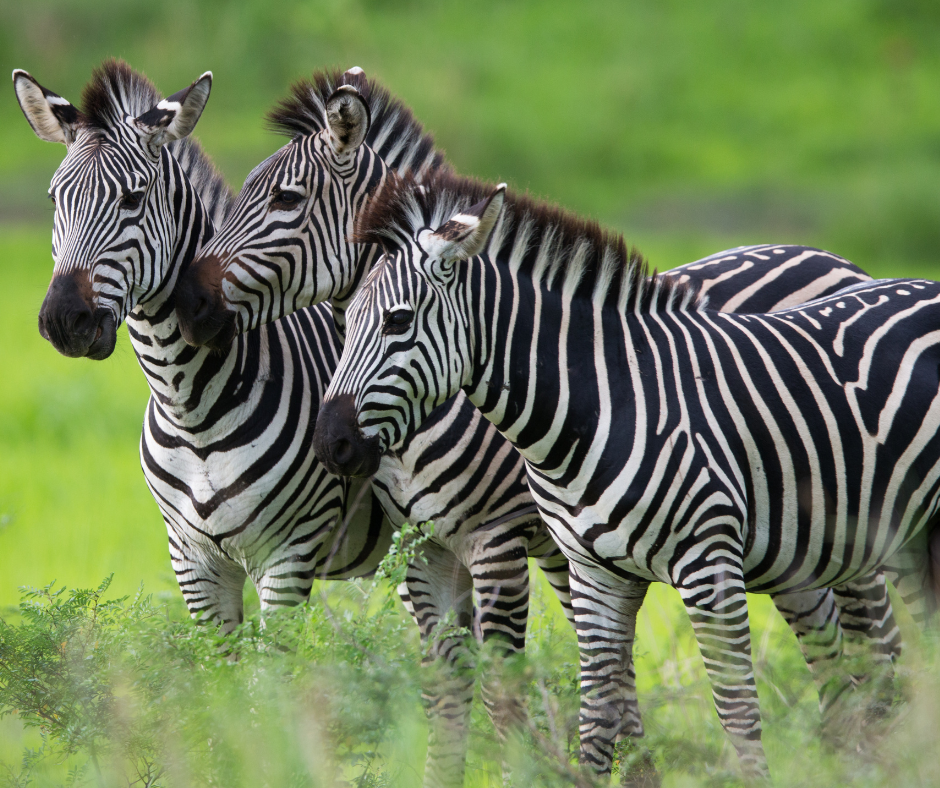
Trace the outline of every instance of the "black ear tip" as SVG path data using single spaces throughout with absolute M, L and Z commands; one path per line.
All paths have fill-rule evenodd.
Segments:
M 210 71 L 205 71 L 196 81 L 196 83 L 207 80 L 211 87 L 213 79 L 213 73 Z
M 14 84 L 20 79 L 26 79 L 35 84 L 35 80 L 27 71 L 20 69 L 14 69 L 12 73 L 12 80 Z

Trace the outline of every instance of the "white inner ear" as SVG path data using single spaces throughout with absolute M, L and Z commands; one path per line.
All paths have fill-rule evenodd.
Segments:
M 68 101 L 59 97 L 46 98 L 38 85 L 24 77 L 16 80 L 15 89 L 21 107 L 27 119 L 37 136 L 45 141 L 69 144 L 74 139 L 71 130 L 62 126 L 52 110 L 50 104 L 69 105 Z

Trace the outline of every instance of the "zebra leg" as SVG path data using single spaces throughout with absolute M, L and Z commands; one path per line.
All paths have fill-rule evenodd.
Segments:
M 824 730 L 835 733 L 844 717 L 844 705 L 854 687 L 853 679 L 843 668 L 843 632 L 833 594 L 830 588 L 771 594 L 773 602 L 796 636 L 817 688 Z
M 714 703 L 721 723 L 737 750 L 746 781 L 769 778 L 769 773 L 761 742 L 761 720 L 752 661 L 747 601 L 740 556 L 729 555 L 731 545 L 722 540 L 719 550 L 713 543 L 711 554 L 701 555 L 701 561 L 691 560 L 681 562 L 681 568 L 688 578 L 676 577 L 673 582 L 681 596 L 691 620 L 697 641 L 712 687 Z
M 861 660 L 866 667 L 866 675 L 857 676 L 856 680 L 871 685 L 871 701 L 868 708 L 868 717 L 879 718 L 886 715 L 893 701 L 895 693 L 894 665 L 900 657 L 902 649 L 901 634 L 895 618 L 884 573 L 880 571 L 833 588 L 834 599 L 839 609 L 839 617 L 846 636 L 846 653 L 852 659 Z
M 625 785 L 631 784 L 640 785 L 658 785 L 658 780 L 651 756 L 645 746 L 637 745 L 634 738 L 623 731 L 630 729 L 631 720 L 641 720 L 636 694 L 625 698 L 625 725 L 616 739 L 620 745 L 617 749 L 621 751 L 620 766 Z M 568 560 L 556 547 L 556 552 L 535 559 L 538 565 L 545 575 L 559 600 L 566 616 L 575 629 L 574 612 L 572 607 Z M 625 763 L 628 754 L 632 763 Z M 640 729 L 642 734 L 642 723 Z M 632 653 L 630 657 L 632 663 Z
M 556 548 L 555 553 L 535 558 L 536 562 L 548 581 L 560 603 L 566 617 L 573 627 L 575 625 L 573 608 L 572 608 L 568 561 L 562 553 Z
M 637 740 L 642 739 L 644 732 L 637 705 L 632 653 L 637 615 L 649 584 L 645 581 L 616 580 L 585 571 L 585 567 L 572 563 L 569 568 L 571 596 L 579 645 L 581 677 L 580 742 L 580 763 L 599 775 L 608 775 L 611 771 L 615 742 L 621 737 Z M 649 757 L 645 758 L 637 775 L 626 778 L 637 785 L 655 785 L 658 779 Z
M 309 600 L 312 583 L 312 578 L 305 578 L 297 577 L 295 572 L 287 576 L 270 571 L 263 574 L 256 584 L 261 606 L 262 619 L 273 611 L 282 608 L 300 605 Z
M 452 632 L 454 628 L 469 628 L 472 623 L 472 586 L 470 574 L 451 551 L 433 543 L 424 543 L 417 559 L 409 565 L 405 580 L 399 592 L 418 625 L 424 650 L 425 684 L 422 695 L 429 723 L 428 751 L 424 780 L 424 788 L 439 788 L 463 785 L 467 750 L 469 721 L 473 695 L 474 679 L 469 667 L 468 634 Z
M 936 583 L 938 564 L 937 557 L 940 553 L 940 544 L 936 544 L 940 535 L 940 529 L 928 526 L 925 532 L 919 534 L 891 557 L 881 569 L 894 584 L 915 622 L 921 630 L 925 629 L 938 607 L 938 590 Z
M 191 617 L 199 622 L 210 622 L 219 626 L 223 634 L 230 634 L 243 620 L 243 587 L 247 575 L 243 567 L 221 555 L 214 555 L 195 549 L 168 524 L 170 558 L 177 580 Z
M 513 734 L 519 735 L 525 727 L 526 713 L 520 690 L 513 682 L 506 682 L 503 661 L 516 655 L 524 654 L 529 602 L 528 534 L 523 532 L 507 542 L 504 533 L 496 531 L 492 542 L 479 545 L 469 569 L 474 589 L 474 633 L 480 642 L 488 646 L 492 660 L 482 678 L 482 699 L 503 748 Z M 511 773 L 504 759 L 503 764 L 504 783 L 511 783 Z

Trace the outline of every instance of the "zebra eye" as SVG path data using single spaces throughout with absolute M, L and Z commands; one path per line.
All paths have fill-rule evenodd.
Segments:
M 398 309 L 393 311 L 385 313 L 382 332 L 384 335 L 393 334 L 401 334 L 405 332 L 412 323 L 414 316 L 413 311 L 405 309 Z
M 54 195 L 50 193 L 48 196 L 54 207 L 55 207 L 56 203 L 56 199 Z
M 271 206 L 273 210 L 289 210 L 298 206 L 303 199 L 303 195 L 297 192 L 283 190 L 275 192 L 272 199 Z
M 144 191 L 138 191 L 136 192 L 130 192 L 123 195 L 120 205 L 122 209 L 133 211 L 140 207 L 144 196 Z

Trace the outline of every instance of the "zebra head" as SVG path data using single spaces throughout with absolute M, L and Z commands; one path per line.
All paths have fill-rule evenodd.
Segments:
M 188 87 L 163 101 L 149 81 L 120 61 L 110 60 L 97 69 L 83 93 L 82 110 L 38 83 L 30 74 L 19 69 L 13 72 L 14 89 L 22 111 L 39 139 L 66 144 L 66 157 L 54 175 L 49 192 L 55 206 L 52 251 L 54 262 L 53 277 L 39 313 L 39 333 L 65 356 L 106 359 L 114 350 L 117 327 L 135 307 L 173 290 L 163 279 L 173 251 L 172 200 L 164 159 L 172 158 L 163 145 L 189 135 L 202 113 L 211 89 L 212 72 L 206 72 Z
M 318 418 L 314 441 L 316 455 L 331 472 L 341 475 L 368 476 L 376 471 L 382 454 L 394 448 L 421 426 L 430 412 L 470 383 L 479 352 L 470 310 L 469 293 L 476 283 L 468 259 L 484 253 L 504 202 L 505 183 L 470 208 L 438 200 L 435 210 L 427 211 L 426 188 L 400 181 L 381 192 L 360 223 L 358 239 L 384 243 L 389 250 L 357 293 L 347 312 L 347 341 Z
M 370 102 L 388 97 L 383 91 L 377 95 L 358 67 L 341 74 L 321 72 L 294 85 L 292 95 L 269 114 L 269 123 L 277 130 L 293 136 L 290 142 L 256 167 L 248 176 L 227 220 L 181 278 L 176 291 L 177 311 L 184 339 L 192 345 L 226 345 L 231 336 L 341 294 L 354 287 L 355 250 L 351 242 L 356 214 L 366 195 L 385 177 L 385 163 L 364 144 L 372 121 Z

